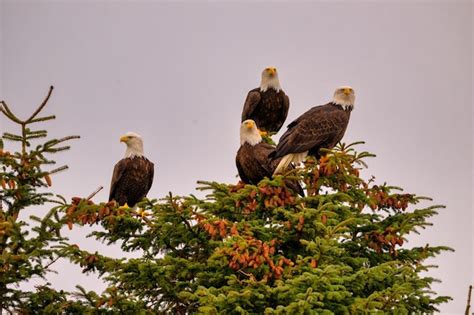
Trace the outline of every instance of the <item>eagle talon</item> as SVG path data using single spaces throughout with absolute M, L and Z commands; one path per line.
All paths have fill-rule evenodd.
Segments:
M 136 214 L 141 217 L 143 218 L 145 215 L 145 213 L 144 209 L 140 208 L 139 207 L 136 211 Z
M 259 130 L 260 135 L 263 137 L 267 137 L 268 136 L 268 132 L 267 131 L 263 131 Z

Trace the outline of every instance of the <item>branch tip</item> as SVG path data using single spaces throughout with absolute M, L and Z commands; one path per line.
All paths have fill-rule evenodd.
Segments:
M 50 88 L 46 97 L 40 105 L 30 117 L 24 122 L 29 123 L 38 115 L 38 114 L 45 106 L 49 100 L 50 97 L 54 88 L 53 86 L 50 86 Z
M 49 172 L 47 173 L 50 175 L 66 170 L 69 168 L 67 165 L 63 165 L 65 166 L 62 166 L 53 170 L 52 170 Z

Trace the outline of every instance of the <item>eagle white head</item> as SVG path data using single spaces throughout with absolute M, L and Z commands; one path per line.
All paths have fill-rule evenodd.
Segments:
M 139 134 L 132 132 L 128 132 L 120 138 L 120 142 L 124 142 L 127 146 L 125 154 L 125 158 L 142 157 L 144 154 L 143 144 L 143 140 L 141 136 Z
M 333 98 L 332 103 L 342 106 L 345 110 L 349 108 L 353 108 L 354 107 L 355 99 L 355 92 L 353 88 L 349 86 L 342 86 L 338 88 L 337 88 L 334 94 Z
M 279 81 L 277 69 L 274 67 L 266 67 L 262 72 L 260 88 L 260 92 L 264 92 L 271 88 L 272 88 L 278 92 L 281 90 L 280 82 Z
M 254 120 L 249 119 L 242 122 L 240 129 L 240 144 L 243 145 L 247 142 L 248 143 L 253 146 L 261 142 L 262 138 Z

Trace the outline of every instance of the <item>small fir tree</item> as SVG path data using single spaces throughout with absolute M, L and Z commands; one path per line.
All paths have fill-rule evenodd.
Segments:
M 53 90 L 52 86 L 45 99 L 29 118 L 23 120 L 17 117 L 3 100 L 0 104 L 0 110 L 6 118 L 21 128 L 19 134 L 5 132 L 0 140 L 0 182 L 1 186 L 0 195 L 0 314 L 4 311 L 13 312 L 23 309 L 25 303 L 30 303 L 36 293 L 22 291 L 17 285 L 22 282 L 28 281 L 35 277 L 40 277 L 44 278 L 53 263 L 59 259 L 59 250 L 53 247 L 63 240 L 60 234 L 62 223 L 57 212 L 59 208 L 55 207 L 42 218 L 31 216 L 31 220 L 27 221 L 20 219 L 19 214 L 27 208 L 52 203 L 65 204 L 65 199 L 45 190 L 52 185 L 51 175 L 67 169 L 67 165 L 50 169 L 56 162 L 50 158 L 55 154 L 70 149 L 65 143 L 79 136 L 70 136 L 59 139 L 47 139 L 47 131 L 32 129 L 39 123 L 54 120 L 55 116 L 39 116 L 49 99 Z M 4 148 L 4 140 L 18 144 L 19 151 L 13 153 Z M 38 307 L 43 305 L 44 301 L 38 301 Z M 33 141 L 41 142 L 33 147 Z

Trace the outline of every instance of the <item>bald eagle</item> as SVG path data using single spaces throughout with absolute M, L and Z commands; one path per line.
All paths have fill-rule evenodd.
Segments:
M 241 124 L 240 131 L 240 139 L 241 145 L 236 156 L 236 164 L 240 178 L 244 183 L 256 185 L 265 177 L 271 178 L 274 171 L 280 159 L 273 161 L 268 157 L 275 149 L 275 147 L 262 141 L 262 138 L 257 128 L 257 126 L 253 120 L 246 120 Z M 296 180 L 288 180 L 285 183 L 290 189 L 304 197 L 304 193 L 302 188 Z
M 114 200 L 121 206 L 125 205 L 131 207 L 135 206 L 136 203 L 142 200 L 146 196 L 152 185 L 154 173 L 154 164 L 144 156 L 143 145 L 143 141 L 141 136 L 133 132 L 129 132 L 120 138 L 120 142 L 124 142 L 127 146 L 126 150 L 125 157 L 116 164 L 113 171 L 110 190 L 109 201 Z
M 348 86 L 338 87 L 334 93 L 333 100 L 326 105 L 316 106 L 310 109 L 288 125 L 288 128 L 281 138 L 276 148 L 275 152 L 270 155 L 274 159 L 281 159 L 274 174 L 283 172 L 291 163 L 300 163 L 309 155 L 319 157 L 321 148 L 332 149 L 343 137 L 349 122 L 351 112 L 354 107 L 355 97 L 354 90 Z
M 259 87 L 249 91 L 245 102 L 241 118 L 241 122 L 250 119 L 254 120 L 262 133 L 277 133 L 285 122 L 289 108 L 289 99 L 288 97 L 281 88 L 276 68 L 270 67 L 263 70 L 261 77 L 261 83 Z

